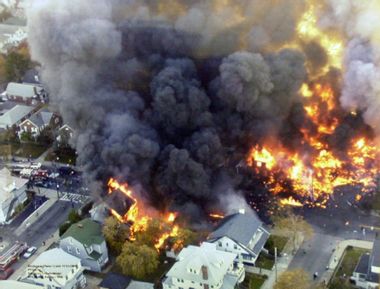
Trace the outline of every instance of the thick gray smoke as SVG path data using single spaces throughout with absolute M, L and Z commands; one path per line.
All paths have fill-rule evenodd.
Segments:
M 51 92 L 52 102 L 57 105 L 65 121 L 76 130 L 74 144 L 78 153 L 78 164 L 84 167 L 89 182 L 96 184 L 100 194 L 107 179 L 112 176 L 141 186 L 155 207 L 163 199 L 174 207 L 193 212 L 207 207 L 217 199 L 215 187 L 222 174 L 234 178 L 236 159 L 247 153 L 251 143 L 277 133 L 294 105 L 299 99 L 297 92 L 306 78 L 304 53 L 288 49 L 273 53 L 239 51 L 239 38 L 249 39 L 248 49 L 261 49 L 266 41 L 280 44 L 294 37 L 294 26 L 303 6 L 297 1 L 283 1 L 280 6 L 273 5 L 276 1 L 236 1 L 238 9 L 252 11 L 252 21 L 243 25 L 229 10 L 221 11 L 210 7 L 203 1 L 178 1 L 187 10 L 178 17 L 160 15 L 158 1 L 74 0 L 34 0 L 28 12 L 28 37 L 33 59 L 42 64 L 43 80 Z M 269 15 L 254 10 L 253 2 L 261 6 Z M 283 11 L 281 25 L 273 20 Z M 219 25 L 227 19 L 236 25 Z
M 380 24 L 380 2 L 375 0 L 365 1 L 325 0 L 328 12 L 322 19 L 321 24 L 327 27 L 337 27 L 344 31 L 350 40 L 345 51 L 344 74 L 344 82 L 341 100 L 342 105 L 348 110 L 358 110 L 363 111 L 364 120 L 373 128 L 378 135 L 380 132 L 380 117 L 378 112 L 380 108 L 380 35 L 377 28 Z

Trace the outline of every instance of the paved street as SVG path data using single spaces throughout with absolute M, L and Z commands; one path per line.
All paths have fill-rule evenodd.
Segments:
M 291 268 L 302 268 L 310 273 L 311 277 L 315 271 L 319 273 L 318 282 L 322 274 L 325 272 L 330 260 L 333 251 L 342 240 L 352 239 L 373 241 L 377 235 L 376 230 L 371 231 L 370 227 L 380 224 L 380 218 L 365 213 L 358 209 L 355 205 L 351 205 L 350 198 L 350 194 L 340 195 L 339 203 L 332 202 L 327 209 L 309 209 L 303 208 L 298 212 L 303 214 L 306 220 L 313 226 L 315 234 L 311 240 L 304 242 L 292 261 L 289 266 Z M 369 229 L 361 230 L 365 224 Z

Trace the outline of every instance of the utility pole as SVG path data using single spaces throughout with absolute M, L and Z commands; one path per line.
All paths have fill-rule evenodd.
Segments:
M 275 281 L 277 284 L 277 247 L 274 248 L 275 260 Z

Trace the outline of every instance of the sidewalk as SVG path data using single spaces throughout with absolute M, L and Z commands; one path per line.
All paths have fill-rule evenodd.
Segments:
M 274 285 L 276 282 L 276 275 L 279 276 L 285 271 L 286 271 L 289 265 L 294 257 L 292 250 L 291 242 L 289 240 L 282 253 L 282 257 L 278 258 L 277 263 L 277 275 L 276 272 L 275 266 L 268 278 L 261 287 L 261 289 L 273 289 Z M 301 236 L 300 241 L 295 251 L 298 251 L 303 242 L 304 238 L 305 237 Z
M 328 264 L 328 268 L 324 273 L 322 276 L 321 281 L 325 281 L 327 285 L 333 275 L 336 268 L 338 266 L 345 251 L 348 246 L 357 247 L 365 249 L 371 250 L 373 246 L 373 242 L 361 240 L 357 240 L 351 239 L 349 240 L 345 240 L 340 242 L 335 249 L 330 259 Z
M 57 202 L 57 198 L 50 198 L 44 203 L 35 211 L 27 218 L 25 219 L 15 231 L 15 235 L 19 236 L 31 225 L 38 221 L 41 216 L 50 208 Z

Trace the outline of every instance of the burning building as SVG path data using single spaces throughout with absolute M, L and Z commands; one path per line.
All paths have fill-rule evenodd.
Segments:
M 33 59 L 43 65 L 42 78 L 51 93 L 52 103 L 58 106 L 65 121 L 71 124 L 76 133 L 72 141 L 78 152 L 78 162 L 85 170 L 85 174 L 94 191 L 103 197 L 110 176 L 138 188 L 142 198 L 162 212 L 166 206 L 199 220 L 200 214 L 221 208 L 221 201 L 231 192 L 220 185 L 228 182 L 228 187 L 254 195 L 265 193 L 277 195 L 282 204 L 324 206 L 337 187 L 353 184 L 362 195 L 373 188 L 378 168 L 377 138 L 380 131 L 379 107 L 380 43 L 377 31 L 380 9 L 377 0 L 366 3 L 335 0 L 314 1 L 292 0 L 199 1 L 177 0 L 143 1 L 103 0 L 92 3 L 82 0 L 34 0 L 27 12 L 30 49 Z M 248 169 L 242 174 L 236 172 L 236 163 L 246 162 Z

